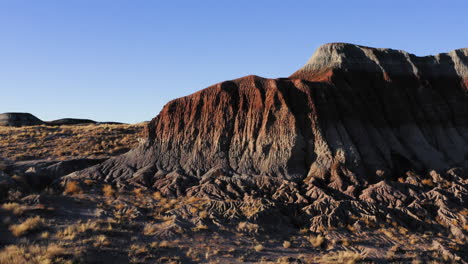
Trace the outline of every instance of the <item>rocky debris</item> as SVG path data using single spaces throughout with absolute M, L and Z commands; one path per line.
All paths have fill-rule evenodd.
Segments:
M 70 174 L 60 180 L 61 184 L 88 179 L 115 184 L 119 189 L 135 186 L 157 190 L 167 197 L 194 197 L 210 199 L 214 202 L 208 211 L 219 219 L 242 218 L 261 226 L 273 219 L 283 219 L 270 226 L 306 226 L 309 230 L 319 233 L 326 229 L 349 226 L 355 229 L 375 228 L 384 223 L 420 232 L 431 231 L 466 241 L 467 201 L 468 94 L 468 48 L 421 58 L 402 51 L 370 48 L 350 44 L 334 43 L 321 46 L 306 65 L 288 78 L 272 79 L 250 76 L 220 83 L 188 96 L 171 101 L 163 109 L 147 126 L 145 141 L 129 152 L 84 170 Z M 246 214 L 246 198 L 262 213 Z
M 2 113 L 4 114 L 0 114 L 0 126 L 13 126 L 17 127 L 22 126 L 29 126 L 40 125 L 44 124 L 44 122 L 30 113 Z
M 13 179 L 9 175 L 2 171 L 0 171 L 0 200 L 4 199 L 7 195 L 9 190 L 13 188 L 15 185 L 15 183 Z
M 37 191 L 42 189 L 49 185 L 53 181 L 63 176 L 73 172 L 78 171 L 103 162 L 107 159 L 71 159 L 62 161 L 52 160 L 41 160 L 23 161 L 7 164 L 4 169 L 4 173 L 16 176 L 16 182 L 12 180 L 8 175 L 9 183 L 17 183 L 9 186 L 17 185 L 16 186 L 29 191 L 33 190 Z

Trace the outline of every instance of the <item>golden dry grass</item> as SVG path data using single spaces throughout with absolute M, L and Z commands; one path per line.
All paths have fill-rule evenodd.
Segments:
M 363 259 L 365 257 L 360 254 L 355 252 L 349 251 L 342 251 L 338 252 L 333 252 L 325 255 L 321 257 L 318 261 L 318 263 L 325 263 L 330 264 L 335 263 L 350 264 L 354 264 Z
M 14 202 L 10 202 L 12 203 L 6 203 L 2 205 L 2 209 L 13 212 L 13 214 L 18 215 L 22 215 L 25 210 L 25 206 L 22 205 Z
M 169 242 L 170 241 L 164 240 L 159 243 L 159 247 L 163 248 L 167 248 L 171 246 Z
M 71 181 L 66 184 L 64 192 L 66 194 L 72 194 L 70 195 L 82 193 L 82 191 L 81 187 L 80 187 L 78 182 L 74 181 Z
M 395 234 L 389 229 L 382 228 L 378 230 L 380 232 L 387 236 L 389 238 L 395 240 L 396 238 Z
M 31 245 L 23 245 L 19 246 L 15 245 L 11 245 L 6 247 L 0 251 L 0 264 L 38 264 L 61 263 L 65 263 L 64 260 L 58 257 L 69 253 L 62 246 L 55 244 L 51 244 L 47 246 Z
M 316 247 L 320 247 L 324 243 L 325 239 L 322 235 L 317 235 L 319 236 L 312 236 L 308 238 L 310 239 L 308 239 L 311 245 L 316 248 Z
M 345 238 L 341 240 L 341 242 L 342 246 L 346 247 L 350 246 L 351 242 L 350 243 L 349 239 Z
M 209 228 L 209 227 L 203 224 L 199 223 L 199 224 L 191 230 L 196 231 L 208 230 Z
M 144 235 L 149 236 L 154 235 L 158 230 L 158 225 L 153 224 L 149 223 L 148 223 L 144 226 L 143 233 Z
M 162 194 L 158 191 L 153 193 L 153 198 L 157 200 L 161 200 L 163 198 Z
M 108 197 L 113 197 L 115 195 L 115 191 L 111 185 L 104 185 L 103 189 L 102 190 L 104 195 Z
M 98 248 L 100 247 L 104 247 L 110 245 L 110 242 L 107 236 L 101 234 L 102 235 L 95 236 L 93 246 Z
M 240 222 L 237 227 L 237 229 L 239 232 L 256 233 L 259 231 L 259 226 L 256 224 L 248 222 Z
M 424 179 L 420 182 L 423 182 L 421 183 L 427 186 L 432 187 L 434 186 L 434 185 L 433 181 L 430 179 Z
M 144 197 L 144 190 L 140 188 L 137 188 L 133 190 L 133 192 L 137 198 L 141 198 Z
M 148 251 L 147 247 L 145 245 L 141 244 L 132 244 L 129 249 L 130 253 L 133 254 L 137 255 L 147 253 Z
M 90 179 L 86 179 L 85 181 L 84 179 L 84 183 L 88 186 L 92 186 L 91 185 L 95 184 L 95 181 L 94 181 Z
M 49 239 L 50 235 L 50 233 L 46 231 L 42 233 L 41 232 L 40 237 L 42 239 Z
M 94 221 L 88 220 L 87 222 L 83 223 L 78 223 L 68 226 L 64 229 L 56 233 L 55 237 L 61 239 L 66 240 L 71 240 L 75 239 L 79 235 L 88 231 L 97 231 L 99 228 L 98 223 Z
M 27 219 L 23 222 L 19 224 L 13 225 L 10 226 L 9 229 L 14 236 L 22 236 L 33 231 L 35 231 L 41 228 L 45 225 L 45 223 L 44 219 L 38 216 L 34 217 L 32 217 Z
M 254 249 L 256 252 L 260 252 L 264 250 L 264 246 L 260 244 L 258 244 L 254 246 Z
M 132 125 L 91 125 L 81 126 L 77 125 L 65 126 L 41 126 L 19 127 L 6 127 L 0 126 L 0 156 L 14 160 L 47 159 L 61 159 L 63 160 L 73 158 L 98 158 L 111 156 L 121 154 L 138 144 L 138 138 L 142 136 L 145 123 Z

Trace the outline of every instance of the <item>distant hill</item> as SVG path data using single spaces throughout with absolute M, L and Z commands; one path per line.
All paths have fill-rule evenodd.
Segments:
M 44 122 L 30 113 L 2 113 L 4 114 L 0 114 L 0 125 L 3 126 L 28 126 L 39 125 L 44 124 Z
M 88 119 L 84 119 L 66 118 L 62 118 L 64 119 L 60 119 L 47 122 L 48 125 L 68 125 L 85 124 L 96 124 L 97 122 L 93 120 Z
M 43 121 L 35 116 L 29 113 L 17 113 L 12 112 L 10 113 L 6 113 L 0 114 L 0 126 L 10 126 L 19 127 L 24 126 L 47 125 L 59 126 L 62 125 L 72 125 L 93 124 L 125 124 L 118 122 L 99 122 L 92 120 L 88 119 L 70 118 L 64 118 L 51 121 Z

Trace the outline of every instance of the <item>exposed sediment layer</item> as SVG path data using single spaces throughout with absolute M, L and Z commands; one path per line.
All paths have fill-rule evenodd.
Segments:
M 300 204 L 302 213 L 309 217 L 311 231 L 341 223 L 355 224 L 359 218 L 379 219 L 394 218 L 411 225 L 418 224 L 425 218 L 435 219 L 457 237 L 466 237 L 463 228 L 468 218 L 461 213 L 467 199 L 468 117 L 468 49 L 461 49 L 433 56 L 419 57 L 402 51 L 370 48 L 350 44 L 332 43 L 320 47 L 307 64 L 288 78 L 272 79 L 250 76 L 220 83 L 188 96 L 171 101 L 163 109 L 147 126 L 147 141 L 128 153 L 109 160 L 101 164 L 65 177 L 64 181 L 91 178 L 114 183 L 122 187 L 131 183 L 157 189 L 169 196 L 187 195 L 209 197 L 215 199 L 240 199 L 245 196 L 262 197 L 281 202 Z M 422 202 L 436 207 L 420 206 Z
M 369 48 L 348 44 L 334 43 L 321 46 L 307 64 L 287 79 L 265 79 L 254 75 L 220 83 L 189 96 L 177 99 L 167 104 L 158 116 L 151 121 L 147 129 L 148 143 L 129 154 L 108 163 L 128 163 L 133 169 L 115 176 L 131 177 L 135 170 L 143 168 L 164 172 L 180 170 L 187 174 L 199 178 L 212 168 L 221 168 L 234 174 L 245 175 L 261 175 L 291 179 L 302 179 L 307 176 L 324 177 L 331 171 L 333 162 L 345 163 L 347 169 L 359 179 L 366 180 L 377 177 L 376 170 L 397 176 L 409 169 L 420 171 L 442 170 L 465 165 L 468 139 L 468 100 L 465 81 L 468 77 L 468 48 L 434 56 L 418 57 L 401 51 Z M 120 169 L 116 166 L 102 167 L 104 175 Z

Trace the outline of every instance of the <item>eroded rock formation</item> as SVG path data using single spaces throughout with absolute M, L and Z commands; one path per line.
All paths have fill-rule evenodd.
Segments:
M 0 126 L 13 126 L 17 127 L 22 126 L 28 126 L 39 125 L 44 124 L 44 122 L 30 113 L 2 113 L 4 114 L 0 114 Z
M 272 79 L 250 76 L 220 83 L 188 96 L 171 101 L 163 109 L 147 126 L 147 141 L 128 153 L 85 170 L 68 175 L 62 181 L 92 179 L 113 183 L 123 188 L 131 184 L 159 190 L 166 196 L 187 196 L 208 197 L 221 203 L 227 198 L 237 200 L 257 198 L 272 201 L 271 207 L 276 208 L 289 204 L 296 204 L 310 229 L 317 232 L 331 226 L 346 224 L 359 226 L 364 222 L 396 221 L 412 228 L 441 228 L 460 238 L 467 237 L 463 227 L 468 221 L 465 213 L 467 197 L 468 117 L 468 48 L 421 58 L 403 51 L 371 48 L 349 44 L 333 43 L 321 46 L 304 66 L 288 78 Z M 212 210 L 219 213 L 226 205 Z

